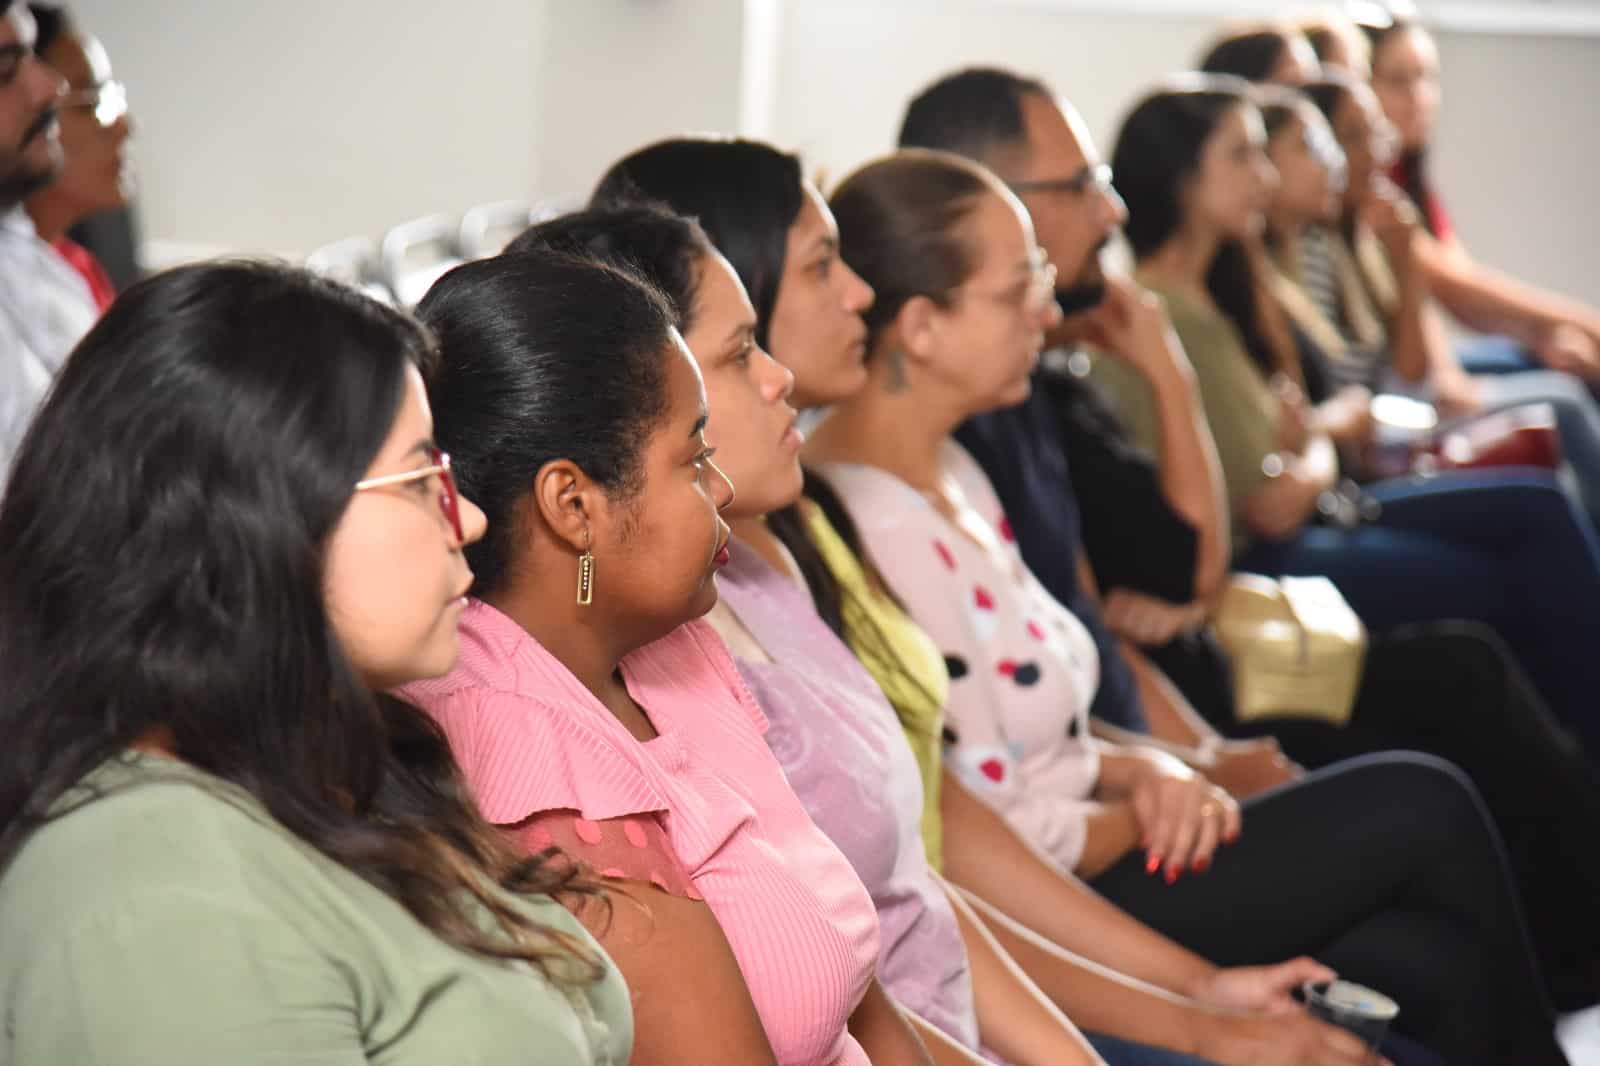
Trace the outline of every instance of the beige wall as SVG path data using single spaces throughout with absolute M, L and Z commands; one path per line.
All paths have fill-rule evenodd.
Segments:
M 1142 84 L 1191 61 L 1213 25 L 1186 0 L 1164 14 L 1128 14 L 1162 7 L 1162 0 L 1080 3 L 1069 0 L 625 0 L 282 0 L 75 0 L 82 20 L 105 38 L 139 116 L 144 229 L 154 241 L 294 253 L 352 233 L 374 233 L 411 216 L 510 196 L 580 197 L 609 160 L 645 140 L 686 129 L 756 129 L 804 151 L 810 163 L 835 176 L 891 144 L 904 103 L 913 91 L 949 68 L 995 62 L 1043 75 L 1077 103 L 1106 151 L 1122 112 Z M 1591 205 L 1600 152 L 1589 114 L 1600 95 L 1600 35 L 1530 36 L 1441 31 L 1447 101 L 1439 145 L 1439 171 L 1461 230 L 1480 257 L 1600 303 L 1600 212 Z

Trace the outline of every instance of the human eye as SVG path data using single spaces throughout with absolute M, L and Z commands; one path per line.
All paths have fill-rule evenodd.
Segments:
M 820 280 L 828 280 L 837 257 L 836 253 L 829 253 L 813 263 L 810 269 Z

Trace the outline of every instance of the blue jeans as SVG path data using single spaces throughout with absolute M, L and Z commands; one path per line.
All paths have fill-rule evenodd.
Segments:
M 1506 374 L 1538 369 L 1539 363 L 1526 348 L 1514 339 L 1501 335 L 1477 335 L 1457 342 L 1453 351 L 1458 362 L 1468 373 L 1476 375 Z
M 1545 472 L 1507 469 L 1453 473 L 1429 479 L 1397 479 L 1371 487 L 1384 508 L 1378 520 L 1351 530 L 1310 526 L 1287 541 L 1254 543 L 1236 558 L 1236 568 L 1268 574 L 1323 575 L 1331 578 L 1369 627 L 1379 629 L 1412 622 L 1456 619 L 1477 621 L 1492 627 L 1504 639 L 1555 712 L 1579 735 L 1592 755 L 1600 756 L 1600 547 L 1591 527 Z

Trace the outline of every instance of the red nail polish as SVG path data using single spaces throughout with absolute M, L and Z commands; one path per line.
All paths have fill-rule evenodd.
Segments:
M 1210 860 L 1205 856 L 1195 858 L 1192 868 L 1195 873 L 1203 873 L 1209 868 Z
M 1180 876 L 1180 870 L 1176 867 L 1169 867 L 1166 873 L 1165 878 L 1167 885 L 1174 885 Z
M 1148 874 L 1153 875 L 1161 868 L 1161 858 L 1157 855 L 1152 853 L 1148 856 L 1145 868 Z
M 1224 838 L 1224 842 L 1229 845 L 1236 843 L 1240 837 L 1240 832 L 1236 830 L 1228 833 Z

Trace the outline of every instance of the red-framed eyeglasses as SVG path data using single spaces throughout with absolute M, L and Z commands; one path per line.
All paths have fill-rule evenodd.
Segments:
M 432 447 L 427 451 L 430 465 L 409 471 L 365 479 L 356 483 L 355 488 L 356 492 L 409 483 L 438 476 L 441 488 L 439 504 L 458 541 L 465 542 L 460 516 L 459 495 L 451 470 L 450 456 L 436 447 Z

